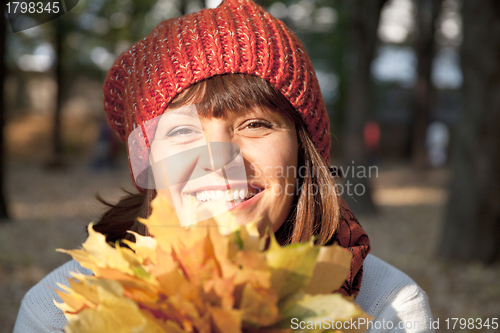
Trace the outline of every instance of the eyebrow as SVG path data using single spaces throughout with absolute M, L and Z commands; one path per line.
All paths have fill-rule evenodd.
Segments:
M 168 111 L 163 114 L 165 115 L 173 114 L 177 114 L 186 115 L 192 117 L 198 117 L 198 113 L 196 107 L 181 107 L 176 109 L 170 110 L 166 110 Z

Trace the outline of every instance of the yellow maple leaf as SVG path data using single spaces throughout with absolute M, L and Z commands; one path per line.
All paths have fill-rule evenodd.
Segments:
M 95 273 L 99 271 L 99 268 L 112 268 L 133 274 L 130 263 L 123 255 L 125 250 L 121 251 L 114 248 L 106 243 L 105 236 L 102 234 L 94 231 L 92 222 L 88 227 L 88 233 L 89 235 L 87 239 L 82 245 L 83 249 L 79 250 L 68 250 L 58 249 L 57 251 L 69 254 L 82 265 L 82 266 L 91 270 Z
M 267 263 L 272 271 L 271 281 L 272 287 L 277 293 L 280 298 L 284 298 L 306 287 L 312 276 L 320 246 L 314 246 L 312 239 L 309 243 L 295 244 L 283 247 L 279 246 L 273 234 L 269 248 L 266 252 Z
M 136 242 L 123 241 L 129 248 L 113 247 L 105 242 L 105 237 L 89 227 L 89 237 L 80 250 L 65 251 L 85 267 L 94 271 L 95 276 L 75 274 L 68 287 L 60 286 L 64 291 L 57 291 L 64 303 L 56 305 L 63 310 L 68 321 L 67 332 L 79 333 L 102 332 L 191 332 L 196 333 L 229 332 L 290 332 L 288 319 L 294 317 L 302 320 L 321 317 L 342 319 L 364 315 L 351 301 L 330 293 L 340 287 L 347 274 L 350 262 L 349 253 L 340 247 L 317 247 L 312 242 L 281 247 L 268 227 L 255 221 L 240 227 L 231 212 L 224 213 L 188 227 L 180 227 L 179 219 L 165 197 L 157 196 L 152 203 L 153 212 L 149 218 L 139 220 L 147 226 L 151 237 L 134 234 Z M 192 219 L 198 203 L 192 201 Z M 263 227 L 267 232 L 259 232 Z

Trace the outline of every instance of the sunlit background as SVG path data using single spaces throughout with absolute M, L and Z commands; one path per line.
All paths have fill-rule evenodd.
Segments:
M 371 238 L 374 254 L 402 270 L 416 280 L 428 294 L 435 317 L 488 318 L 500 314 L 500 246 L 490 255 L 474 257 L 473 250 L 463 257 L 450 255 L 446 236 L 453 216 L 449 189 L 454 178 L 453 147 L 461 142 L 457 133 L 462 120 L 462 105 L 472 105 L 465 102 L 463 65 L 460 59 L 464 36 L 462 2 L 458 0 L 385 0 L 362 1 L 340 0 L 260 0 L 260 4 L 296 32 L 311 56 L 330 118 L 332 135 L 331 164 L 340 167 L 376 166 L 377 173 L 371 177 L 345 178 L 363 185 L 363 195 L 344 196 Z M 59 19 L 14 34 L 7 26 L 4 89 L 4 194 L 9 216 L 0 223 L 0 332 L 11 332 L 23 294 L 54 268 L 68 260 L 67 256 L 55 252 L 55 248 L 76 248 L 86 237 L 85 226 L 103 212 L 93 197 L 97 192 L 113 202 L 123 195 L 121 187 L 133 191 L 128 170 L 125 147 L 107 125 L 102 106 L 102 86 L 106 73 L 117 56 L 136 41 L 145 37 L 160 21 L 209 7 L 216 7 L 220 0 L 80 0 L 77 6 Z M 493 169 L 500 164 L 497 155 L 485 163 Z M 488 69 L 497 75 L 498 58 Z M 500 182 L 499 170 L 491 180 Z M 500 24 L 500 11 L 495 22 Z
M 6 79 L 6 95 L 9 120 L 24 116 L 47 116 L 53 113 L 58 85 L 54 73 L 58 55 L 55 49 L 56 38 L 62 38 L 61 63 L 65 85 L 62 106 L 63 118 L 78 117 L 83 118 L 102 117 L 100 86 L 106 73 L 117 55 L 150 31 L 162 20 L 180 15 L 182 10 L 188 13 L 200 10 L 205 5 L 198 1 L 187 1 L 182 7 L 179 2 L 168 0 L 134 2 L 130 0 L 111 1 L 101 0 L 82 1 L 69 13 L 59 19 L 63 34 L 56 34 L 57 25 L 52 22 L 14 34 L 8 34 L 6 59 L 9 69 Z M 405 132 L 411 121 L 411 100 L 409 96 L 417 78 L 417 57 L 414 45 L 417 35 L 415 5 L 411 0 L 388 0 L 381 11 L 377 34 L 378 40 L 371 66 L 371 75 L 374 81 L 377 97 L 372 101 L 369 116 L 380 122 L 380 126 L 399 127 L 399 131 Z M 324 99 L 328 106 L 334 129 L 340 129 L 342 125 L 345 97 L 346 66 L 349 66 L 349 54 L 346 50 L 348 30 L 345 21 L 347 16 L 337 1 L 305 1 L 272 2 L 266 7 L 271 14 L 287 23 L 304 40 L 313 60 Z M 441 11 L 436 23 L 435 39 L 436 43 L 431 76 L 432 82 L 437 91 L 436 101 L 431 111 L 431 120 L 443 122 L 448 130 L 458 118 L 459 90 L 463 81 L 459 61 L 458 49 L 462 36 L 458 0 L 447 0 L 442 2 Z M 404 153 L 407 137 L 402 133 L 399 138 L 382 136 L 382 151 L 400 158 Z M 87 150 L 95 131 L 89 128 L 87 134 L 79 133 L 86 138 L 71 138 L 82 141 L 79 149 Z M 215 7 L 221 2 L 217 0 L 207 0 L 206 7 Z M 320 43 L 330 39 L 331 43 Z

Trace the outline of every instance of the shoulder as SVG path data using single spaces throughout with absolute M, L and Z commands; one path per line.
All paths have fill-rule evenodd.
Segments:
M 63 302 L 56 293 L 54 289 L 60 289 L 56 283 L 68 285 L 67 278 L 71 276 L 70 272 L 78 272 L 90 275 L 91 271 L 80 266 L 78 262 L 71 260 L 50 273 L 27 292 L 23 299 L 19 310 L 14 329 L 14 333 L 49 332 L 62 332 L 66 323 L 66 319 L 62 311 L 54 305 L 54 301 Z
M 429 321 L 433 319 L 426 293 L 407 275 L 391 265 L 372 255 L 368 255 L 363 264 L 363 276 L 360 291 L 356 300 L 363 310 L 373 317 L 375 317 L 374 322 L 378 321 L 393 322 L 385 326 L 377 330 L 375 326 L 367 332 L 434 332 L 429 326 Z M 393 326 L 392 330 L 389 326 Z

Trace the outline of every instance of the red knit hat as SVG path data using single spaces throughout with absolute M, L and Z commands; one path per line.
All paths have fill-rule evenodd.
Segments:
M 329 162 L 330 135 L 328 118 L 316 76 L 310 60 L 302 44 L 292 31 L 262 8 L 250 0 L 226 0 L 215 9 L 204 9 L 198 12 L 162 22 L 147 36 L 120 55 L 108 73 L 103 89 L 104 97 L 104 109 L 107 113 L 108 122 L 124 142 L 136 127 L 142 127 L 141 140 L 128 138 L 129 160 L 133 171 L 144 169 L 140 164 L 147 164 L 147 154 L 142 154 L 149 146 L 148 140 L 155 127 L 153 118 L 162 114 L 175 96 L 194 83 L 220 74 L 239 73 L 255 75 L 269 82 L 285 96 L 299 113 L 305 122 L 314 144 L 325 161 Z

